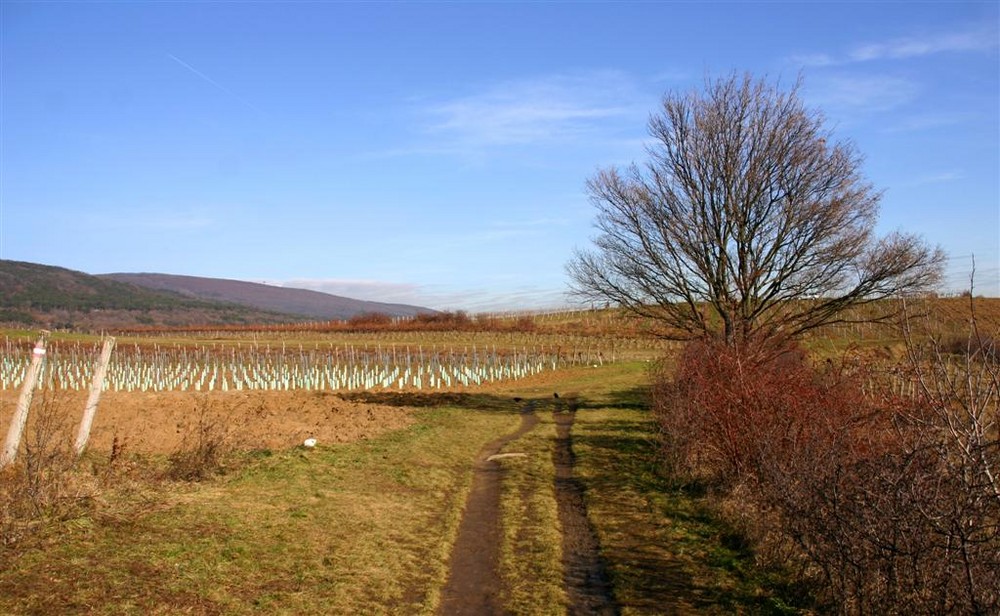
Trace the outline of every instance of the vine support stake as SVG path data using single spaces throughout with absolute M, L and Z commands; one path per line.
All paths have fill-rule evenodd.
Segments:
M 3 452 L 0 456 L 0 468 L 7 466 L 15 460 L 27 419 L 32 397 L 45 357 L 46 350 L 45 346 L 47 338 L 50 332 L 43 329 L 32 353 L 32 358 L 27 370 L 15 411 L 7 435 Z
M 115 341 L 114 337 L 108 336 L 104 341 L 101 353 L 96 364 L 91 388 L 85 408 L 74 447 L 76 456 L 82 455 L 89 439 L 91 429 L 99 401 Z

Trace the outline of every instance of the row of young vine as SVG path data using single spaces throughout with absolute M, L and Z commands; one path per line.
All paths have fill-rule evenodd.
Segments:
M 559 349 L 498 349 L 464 348 L 358 347 L 354 346 L 299 348 L 262 346 L 132 346 L 117 347 L 109 367 L 104 386 L 106 390 L 152 392 L 171 391 L 312 390 L 433 389 L 469 387 L 505 380 L 515 380 L 568 365 L 604 363 L 604 355 L 598 351 L 566 352 Z M 76 391 L 90 388 L 97 347 L 77 343 L 50 346 L 39 382 L 41 388 Z M 30 349 L 7 341 L 0 351 L 0 390 L 20 387 L 30 361 Z

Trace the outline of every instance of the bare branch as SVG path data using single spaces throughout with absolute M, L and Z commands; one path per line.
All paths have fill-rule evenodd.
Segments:
M 598 171 L 586 185 L 598 213 L 595 252 L 579 252 L 567 268 L 577 293 L 585 297 L 618 303 L 637 313 L 658 318 L 690 336 L 720 336 L 732 344 L 740 339 L 796 336 L 827 323 L 837 322 L 848 307 L 931 288 L 939 279 L 945 255 L 913 235 L 896 233 L 883 238 L 873 237 L 881 195 L 861 175 L 862 158 L 850 142 L 834 142 L 821 113 L 805 108 L 798 96 L 798 83 L 786 92 L 762 80 L 736 75 L 706 83 L 704 91 L 664 97 L 660 112 L 651 117 L 648 129 L 655 142 L 644 165 Z M 706 317 L 706 309 L 717 317 L 722 330 Z

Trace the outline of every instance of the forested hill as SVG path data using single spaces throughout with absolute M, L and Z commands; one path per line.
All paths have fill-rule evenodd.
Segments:
M 317 320 L 347 319 L 362 314 L 378 313 L 393 316 L 411 316 L 436 312 L 419 306 L 368 301 L 349 298 L 316 291 L 234 280 L 163 274 L 139 273 L 116 273 L 98 276 L 103 279 L 131 283 L 152 289 L 173 291 L 187 297 L 217 301 L 223 301 L 255 308 L 299 315 Z
M 60 267 L 0 259 L 0 323 L 70 329 L 110 329 L 138 326 L 168 326 L 266 324 L 347 319 L 363 314 L 379 313 L 391 316 L 411 316 L 436 312 L 419 306 L 364 301 L 313 291 L 232 280 L 161 274 L 131 273 L 92 275 Z
M 111 328 L 138 325 L 160 325 L 278 323 L 305 319 L 305 317 L 233 304 L 188 297 L 172 292 L 153 290 L 64 268 L 19 261 L 0 260 L 0 323 L 57 328 Z

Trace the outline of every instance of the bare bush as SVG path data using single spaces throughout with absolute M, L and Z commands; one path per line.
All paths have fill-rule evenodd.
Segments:
M 78 477 L 73 471 L 75 459 L 72 451 L 70 435 L 71 423 L 62 400 L 51 392 L 47 392 L 32 410 L 24 439 L 15 462 L 0 470 L 0 545 L 9 545 L 22 539 L 41 519 L 68 515 L 82 507 L 88 507 L 95 494 L 95 487 L 88 477 Z
M 973 613 L 996 613 L 1000 608 L 1000 361 L 993 341 L 979 331 L 973 305 L 970 301 L 971 325 L 965 353 L 956 358 L 945 355 L 936 335 L 926 335 L 932 324 L 923 324 L 925 344 L 920 343 L 909 318 L 904 322 L 910 374 L 917 383 L 917 396 L 907 404 L 899 405 L 896 419 L 905 447 L 902 460 L 908 468 L 920 469 L 918 489 L 912 490 L 910 504 L 933 543 L 933 553 L 954 582 L 935 589 L 938 594 Z
M 914 396 L 897 395 L 888 387 L 863 396 L 861 384 L 869 376 L 828 364 L 824 370 L 813 369 L 796 353 L 761 353 L 702 343 L 688 346 L 674 380 L 659 382 L 655 409 L 664 435 L 664 450 L 670 466 L 684 477 L 707 480 L 724 491 L 726 502 L 755 542 L 760 553 L 814 581 L 818 596 L 833 611 L 847 614 L 940 613 L 992 614 L 1000 610 L 1000 442 L 998 435 L 1000 366 L 977 330 L 974 318 L 967 353 L 957 356 L 946 353 L 937 337 L 907 332 L 908 361 L 896 371 L 915 381 Z
M 842 386 L 847 377 L 842 373 L 817 374 L 808 363 L 803 352 L 792 344 L 777 346 L 733 346 L 716 339 L 689 343 L 683 352 L 675 379 L 659 378 L 654 401 L 663 441 L 664 454 L 674 471 L 686 473 L 689 478 L 727 485 L 757 477 L 762 464 L 807 447 L 811 451 L 822 445 L 831 448 L 857 431 L 864 432 L 866 416 L 860 388 Z
M 235 431 L 228 418 L 222 414 L 214 413 L 210 410 L 207 399 L 201 398 L 196 405 L 194 411 L 188 421 L 181 425 L 182 437 L 180 444 L 168 458 L 167 478 L 186 481 L 198 481 L 203 480 L 223 470 L 227 458 L 236 448 Z

